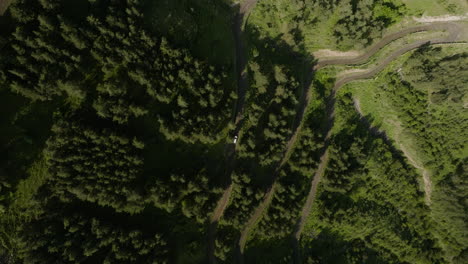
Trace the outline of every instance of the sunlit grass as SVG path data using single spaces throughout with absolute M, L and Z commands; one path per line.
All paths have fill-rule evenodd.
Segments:
M 449 14 L 465 14 L 468 10 L 468 2 L 465 0 L 402 0 L 408 8 L 410 15 L 420 15 L 435 16 Z

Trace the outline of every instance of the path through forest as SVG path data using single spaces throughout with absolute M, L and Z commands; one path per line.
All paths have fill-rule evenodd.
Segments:
M 262 217 L 264 212 L 269 206 L 273 198 L 277 188 L 277 178 L 283 166 L 288 160 L 294 145 L 302 128 L 304 115 L 311 98 L 311 90 L 310 88 L 313 76 L 313 70 L 305 77 L 304 90 L 301 96 L 297 114 L 293 126 L 293 132 L 286 145 L 282 158 L 276 167 L 272 177 L 273 183 L 266 192 L 262 201 L 251 216 L 242 231 L 238 246 L 237 254 L 238 262 L 243 263 L 243 252 L 250 232 Z
M 0 16 L 2 16 L 6 11 L 9 5 L 11 4 L 12 0 L 0 0 Z
M 408 34 L 417 32 L 433 30 L 447 30 L 450 34 L 446 37 L 419 41 L 405 46 L 391 53 L 388 57 L 381 61 L 373 68 L 364 72 L 350 74 L 341 78 L 336 80 L 330 97 L 327 104 L 328 130 L 325 140 L 325 145 L 323 153 L 321 157 L 319 166 L 313 178 L 309 193 L 299 219 L 296 225 L 295 232 L 293 235 L 294 241 L 294 259 L 295 263 L 300 263 L 299 242 L 303 228 L 310 213 L 316 194 L 318 185 L 324 174 L 328 161 L 328 149 L 329 141 L 334 120 L 336 94 L 341 87 L 350 82 L 361 79 L 367 79 L 373 77 L 387 66 L 391 62 L 396 58 L 412 50 L 420 47 L 426 44 L 437 44 L 452 43 L 456 41 L 461 31 L 461 27 L 457 24 L 453 23 L 433 23 L 427 25 L 419 26 L 406 29 L 389 35 L 385 37 L 380 41 L 372 46 L 362 55 L 352 58 L 337 58 L 320 60 L 314 68 L 315 71 L 329 65 L 339 65 L 360 64 L 368 59 L 389 43 Z
M 318 185 L 323 175 L 328 162 L 328 146 L 334 119 L 334 113 L 335 95 L 340 88 L 347 83 L 355 80 L 369 78 L 379 72 L 392 61 L 403 54 L 427 43 L 435 44 L 455 42 L 460 32 L 459 25 L 452 23 L 433 23 L 425 25 L 409 28 L 386 36 L 366 50 L 364 54 L 354 57 L 341 57 L 319 60 L 307 78 L 305 89 L 300 101 L 301 102 L 294 127 L 293 133 L 286 146 L 285 152 L 273 175 L 273 183 L 267 191 L 262 201 L 250 217 L 241 233 L 236 254 L 239 263 L 243 263 L 243 252 L 250 232 L 268 207 L 272 200 L 277 187 L 276 178 L 282 166 L 286 163 L 301 130 L 305 111 L 310 101 L 311 93 L 309 86 L 315 71 L 330 65 L 346 65 L 359 64 L 365 61 L 391 42 L 412 33 L 433 30 L 446 30 L 450 33 L 448 37 L 421 41 L 408 45 L 394 52 L 375 67 L 367 71 L 346 75 L 336 81 L 331 95 L 328 100 L 327 107 L 328 122 L 327 127 L 327 134 L 319 166 L 313 178 L 310 190 L 295 229 L 294 236 L 296 247 L 296 262 L 298 254 L 297 244 L 300 238 L 304 225 L 309 214 L 315 197 Z M 236 64 L 238 75 L 238 100 L 236 108 L 235 122 L 236 126 L 235 135 L 239 132 L 242 125 L 242 113 L 247 85 L 245 49 L 242 37 L 244 18 L 256 4 L 257 0 L 247 0 L 242 2 L 238 13 L 233 24 L 233 28 L 236 44 Z M 221 197 L 210 219 L 209 238 L 209 257 L 210 263 L 215 263 L 214 250 L 214 243 L 217 223 L 222 216 L 228 204 L 233 187 L 231 182 Z M 235 159 L 235 144 L 230 158 L 232 166 Z
M 415 160 L 413 157 L 403 144 L 399 143 L 400 148 L 413 167 L 417 168 L 417 169 L 422 171 L 423 180 L 424 184 L 425 198 L 427 204 L 430 205 L 431 201 L 432 186 L 432 182 L 430 178 L 430 172 L 417 162 Z
M 277 189 L 277 178 L 283 166 L 288 160 L 294 145 L 302 128 L 304 116 L 311 97 L 311 90 L 310 88 L 313 78 L 314 71 L 309 71 L 307 75 L 304 79 L 303 87 L 303 91 L 299 100 L 298 110 L 292 126 L 292 133 L 285 147 L 285 150 L 281 159 L 276 166 L 271 179 L 273 183 L 271 185 L 267 190 L 262 201 L 250 217 L 242 230 L 238 245 L 237 252 L 236 252 L 238 263 L 243 263 L 243 254 L 246 243 L 251 230 L 252 230 L 259 221 L 270 204 Z
M 416 161 L 414 157 L 407 149 L 405 145 L 401 143 L 399 139 L 399 135 L 398 131 L 396 136 L 395 134 L 395 142 L 399 145 L 399 149 L 403 152 L 404 155 L 408 160 L 411 165 L 422 172 L 424 186 L 425 198 L 426 204 L 430 205 L 431 200 L 432 184 L 430 177 L 429 171 L 423 167 L 420 163 Z M 371 132 L 371 133 L 379 135 L 384 137 L 388 142 L 390 141 L 387 135 L 384 131 L 380 130 L 376 127 L 374 127 L 364 114 L 361 108 L 360 104 L 360 100 L 357 98 L 353 98 L 354 104 L 356 110 L 359 114 L 362 120 L 364 120 Z
M 310 88 L 313 77 L 313 71 L 310 71 L 304 79 L 303 92 L 299 101 L 298 111 L 292 126 L 292 133 L 287 143 L 281 159 L 276 167 L 272 177 L 272 184 L 266 192 L 262 201 L 251 216 L 242 231 L 238 246 L 239 248 L 237 253 L 240 264 L 243 262 L 243 252 L 250 232 L 261 218 L 266 209 L 267 209 L 273 198 L 277 188 L 277 178 L 284 164 L 288 161 L 294 145 L 302 129 L 304 116 L 310 101 L 312 92 Z
M 232 137 L 237 136 L 242 126 L 243 116 L 243 109 L 245 101 L 245 95 L 248 88 L 247 71 L 246 72 L 247 64 L 245 45 L 242 38 L 243 30 L 243 25 L 246 17 L 257 1 L 258 0 L 247 0 L 240 3 L 239 10 L 235 17 L 232 26 L 232 30 L 235 42 L 236 63 L 237 77 L 237 93 L 238 97 L 234 115 L 233 115 L 235 127 Z M 236 150 L 236 146 L 240 142 L 234 143 L 228 142 L 225 147 L 226 167 L 227 168 L 225 173 L 228 183 L 209 220 L 208 235 L 208 259 L 209 263 L 216 263 L 216 259 L 214 255 L 217 225 L 224 212 L 228 205 L 234 186 L 231 180 L 231 175 L 235 166 Z
M 345 84 L 354 80 L 368 78 L 374 75 L 386 66 L 395 58 L 402 55 L 408 51 L 421 46 L 430 40 L 424 40 L 402 48 L 391 54 L 388 58 L 371 70 L 356 74 L 351 74 L 336 81 L 331 95 L 327 104 L 327 112 L 328 120 L 324 151 L 321 157 L 319 166 L 314 176 L 306 202 L 302 210 L 300 218 L 296 226 L 294 234 L 294 239 L 298 241 L 302 232 L 306 219 L 310 212 L 315 196 L 318 185 L 323 175 L 328 162 L 328 148 L 329 140 L 334 119 L 334 105 L 336 92 Z M 430 43 L 440 43 L 453 42 L 458 36 L 460 30 L 458 24 L 448 23 L 434 23 L 434 24 L 419 26 L 406 29 L 386 36 L 377 43 L 373 45 L 362 55 L 352 58 L 347 57 L 343 58 L 336 58 L 321 60 L 314 66 L 309 77 L 310 79 L 315 71 L 319 69 L 330 65 L 351 64 L 359 64 L 367 60 L 390 42 L 403 37 L 411 33 L 433 30 L 448 30 L 450 33 L 448 37 L 434 40 Z M 303 94 L 303 98 L 297 120 L 299 121 L 290 139 L 287 144 L 285 153 L 274 174 L 273 179 L 273 183 L 266 193 L 261 203 L 255 210 L 241 233 L 241 237 L 239 241 L 237 252 L 239 263 L 243 263 L 243 251 L 249 235 L 255 224 L 259 221 L 271 202 L 276 190 L 276 176 L 279 172 L 282 165 L 286 162 L 293 148 L 295 142 L 302 128 L 304 114 L 311 97 L 311 90 L 306 87 L 307 91 Z

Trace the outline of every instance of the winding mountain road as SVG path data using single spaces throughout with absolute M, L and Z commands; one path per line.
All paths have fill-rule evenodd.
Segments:
M 323 176 L 329 160 L 329 146 L 331 134 L 331 130 L 334 122 L 336 94 L 342 86 L 350 82 L 362 79 L 368 79 L 376 75 L 395 59 L 407 52 L 425 45 L 444 44 L 452 43 L 456 42 L 462 29 L 461 26 L 455 23 L 433 23 L 425 25 L 409 28 L 396 33 L 391 34 L 387 36 L 367 50 L 365 54 L 352 58 L 341 58 L 320 60 L 314 68 L 316 70 L 332 65 L 339 65 L 360 64 L 368 59 L 389 43 L 406 35 L 417 32 L 435 30 L 447 30 L 450 34 L 446 37 L 419 41 L 407 45 L 393 52 L 386 58 L 378 63 L 374 68 L 358 73 L 350 74 L 336 80 L 331 95 L 328 100 L 327 107 L 328 124 L 327 135 L 325 139 L 325 146 L 321 157 L 319 166 L 313 178 L 310 190 L 293 235 L 295 248 L 295 263 L 300 263 L 299 242 L 306 220 L 310 213 L 312 205 L 315 199 L 318 185 Z
M 368 49 L 365 54 L 356 57 L 348 58 L 336 58 L 321 60 L 316 64 L 307 79 L 310 87 L 310 81 L 315 71 L 324 67 L 332 65 L 338 65 L 359 64 L 366 61 L 381 49 L 393 41 L 412 33 L 433 30 L 449 30 L 449 37 L 432 40 L 423 40 L 404 47 L 393 53 L 371 70 L 360 73 L 345 76 L 335 82 L 332 93 L 327 104 L 327 114 L 328 118 L 327 133 L 324 146 L 324 151 L 320 159 L 319 167 L 314 175 L 310 190 L 294 233 L 294 239 L 298 241 L 302 232 L 306 219 L 310 212 L 315 196 L 318 185 L 323 175 L 328 162 L 328 150 L 329 140 L 331 136 L 331 129 L 334 119 L 334 110 L 335 96 L 338 90 L 345 84 L 355 80 L 369 78 L 379 72 L 394 59 L 410 50 L 415 49 L 429 42 L 433 44 L 454 42 L 457 38 L 460 31 L 459 26 L 453 23 L 435 23 L 430 25 L 426 25 L 409 28 L 396 33 L 390 34 Z M 301 106 L 297 116 L 298 123 L 295 127 L 294 131 L 286 146 L 286 149 L 282 159 L 275 171 L 273 178 L 274 182 L 267 191 L 261 203 L 255 210 L 246 224 L 241 234 L 238 246 L 238 262 L 243 263 L 242 255 L 250 232 L 261 218 L 271 202 L 277 187 L 276 178 L 282 166 L 286 163 L 300 132 L 302 128 L 304 114 L 311 97 L 311 91 L 307 85 L 306 90 L 301 99 Z
M 450 22 L 439 22 L 435 23 L 428 24 L 407 28 L 398 32 L 392 33 L 383 37 L 380 41 L 372 45 L 364 51 L 362 55 L 352 57 L 342 56 L 320 59 L 316 66 L 313 68 L 316 70 L 327 66 L 340 65 L 354 65 L 361 64 L 365 62 L 379 51 L 390 43 L 396 40 L 404 37 L 410 34 L 419 32 L 432 31 L 443 31 L 445 30 L 449 32 L 449 36 L 444 38 L 436 39 L 440 41 L 445 41 L 452 42 L 456 40 L 461 31 L 460 25 Z M 429 40 L 425 40 L 422 42 L 426 42 Z
M 445 30 L 449 32 L 449 36 L 435 39 L 418 41 L 405 46 L 392 53 L 373 68 L 360 73 L 349 74 L 337 79 L 327 103 L 327 133 L 319 166 L 314 175 L 308 196 L 302 210 L 293 235 L 295 241 L 295 259 L 298 264 L 298 242 L 315 198 L 318 186 L 328 164 L 329 156 L 329 146 L 335 111 L 335 96 L 340 88 L 351 81 L 370 78 L 378 73 L 396 58 L 411 50 L 418 48 L 425 44 L 433 44 L 452 43 L 458 38 L 460 31 L 460 25 L 453 23 L 433 23 L 409 28 L 386 36 L 366 50 L 364 54 L 354 57 L 343 57 L 322 59 L 315 65 L 306 80 L 305 90 L 301 97 L 299 110 L 297 115 L 293 133 L 286 146 L 283 157 L 273 175 L 273 183 L 267 191 L 261 203 L 255 210 L 245 225 L 238 243 L 237 254 L 238 262 L 243 264 L 243 253 L 250 232 L 259 221 L 270 204 L 276 191 L 277 185 L 276 178 L 281 168 L 287 161 L 295 143 L 301 131 L 305 112 L 311 98 L 311 92 L 309 88 L 314 72 L 327 66 L 336 65 L 353 65 L 360 64 L 366 61 L 384 47 L 393 41 L 413 33 L 426 31 Z M 236 65 L 238 76 L 238 98 L 235 117 L 235 136 L 242 126 L 243 107 L 245 99 L 245 94 L 248 87 L 246 69 L 247 61 L 245 55 L 245 48 L 242 38 L 243 27 L 246 16 L 259 0 L 246 0 L 241 3 L 238 13 L 233 24 L 233 29 L 236 45 Z M 223 193 L 210 219 L 209 235 L 209 263 L 215 263 L 214 250 L 214 245 L 217 223 L 222 216 L 229 202 L 233 186 L 231 182 Z M 235 161 L 235 145 L 230 143 L 231 149 L 228 163 L 232 165 L 227 174 L 232 173 Z

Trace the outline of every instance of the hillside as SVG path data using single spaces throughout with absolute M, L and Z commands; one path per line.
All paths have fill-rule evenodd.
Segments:
M 1 0 L 0 6 L 0 75 L 0 263 L 269 263 L 352 264 L 373 263 L 464 264 L 468 262 L 468 173 L 468 4 L 462 0 L 194 0 L 68 0 Z

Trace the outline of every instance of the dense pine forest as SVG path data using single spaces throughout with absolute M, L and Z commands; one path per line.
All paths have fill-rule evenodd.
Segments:
M 399 23 L 409 16 L 423 14 L 403 0 L 145 0 L 14 0 L 0 3 L 0 52 L 0 264 L 37 263 L 265 263 L 354 264 L 371 263 L 468 264 L 468 147 L 468 50 L 463 44 L 441 45 L 421 44 L 391 63 L 371 81 L 357 80 L 355 85 L 339 84 L 338 67 L 324 67 L 315 52 L 320 49 L 369 51 L 387 32 L 397 32 Z M 435 1 L 449 13 L 463 7 L 452 0 Z M 385 129 L 393 126 L 398 133 Z

